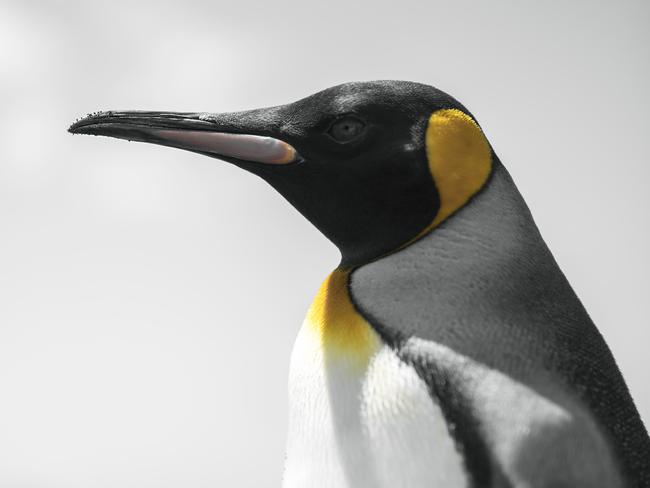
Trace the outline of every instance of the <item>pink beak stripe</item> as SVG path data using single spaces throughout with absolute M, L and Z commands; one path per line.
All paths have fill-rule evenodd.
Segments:
M 296 150 L 289 144 L 278 139 L 264 136 L 218 132 L 168 129 L 149 129 L 152 134 L 176 147 L 189 150 L 201 151 L 248 161 L 269 164 L 288 164 L 295 161 L 297 156 Z

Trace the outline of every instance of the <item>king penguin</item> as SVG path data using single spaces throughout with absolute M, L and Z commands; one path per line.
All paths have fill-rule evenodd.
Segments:
M 323 282 L 300 330 L 292 352 L 289 383 L 289 428 L 283 482 L 285 488 L 553 487 L 591 488 L 650 487 L 650 440 L 611 353 L 546 246 L 521 195 L 472 114 L 454 98 L 430 86 L 404 81 L 345 83 L 284 106 L 221 114 L 131 111 L 98 112 L 72 124 L 69 131 L 159 144 L 184 149 L 229 162 L 266 180 L 341 250 L 341 263 Z

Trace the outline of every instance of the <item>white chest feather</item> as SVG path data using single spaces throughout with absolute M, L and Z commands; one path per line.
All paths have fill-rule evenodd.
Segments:
M 430 396 L 426 386 L 411 366 L 406 364 L 371 331 L 368 340 L 371 344 L 365 360 L 323 347 L 323 338 L 307 319 L 298 336 L 292 355 L 289 387 L 290 397 L 290 423 L 284 481 L 284 488 L 304 487 L 367 488 L 392 487 L 439 487 L 452 488 L 466 486 L 466 478 L 462 460 L 448 431 L 447 425 L 440 409 Z

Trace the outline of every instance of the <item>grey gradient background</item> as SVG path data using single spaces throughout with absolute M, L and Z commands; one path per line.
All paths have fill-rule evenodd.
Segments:
M 176 150 L 102 138 L 68 135 L 65 128 L 77 117 L 99 109 L 237 110 L 285 103 L 346 80 L 407 79 L 432 84 L 455 95 L 473 111 L 525 197 L 548 244 L 614 352 L 646 423 L 650 420 L 649 356 L 649 166 L 650 2 L 638 1 L 508 2 L 258 2 L 1 2 L 0 16 L 0 488 L 278 486 L 281 476 L 287 417 L 286 386 L 290 349 L 304 314 L 321 280 L 337 265 L 338 252 L 266 183 L 223 162 Z

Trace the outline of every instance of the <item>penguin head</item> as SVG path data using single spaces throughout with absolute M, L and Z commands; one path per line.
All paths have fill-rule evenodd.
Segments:
M 396 250 L 428 232 L 465 204 L 487 182 L 492 166 L 492 152 L 478 125 L 464 107 L 452 97 L 430 86 L 402 81 L 351 82 L 333 87 L 287 105 L 232 113 L 196 113 L 121 111 L 99 112 L 78 121 L 70 127 L 69 132 L 115 137 L 181 148 L 230 162 L 265 179 L 341 250 L 343 267 L 360 265 Z

